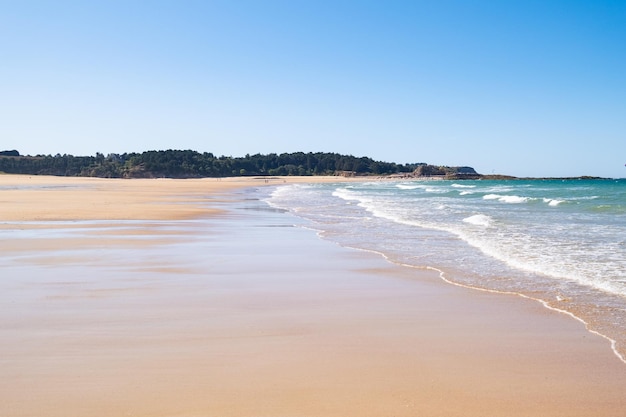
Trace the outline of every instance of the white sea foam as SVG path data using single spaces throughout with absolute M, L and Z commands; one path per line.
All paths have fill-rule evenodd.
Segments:
M 484 195 L 483 198 L 485 200 L 492 200 L 501 198 L 501 195 L 495 194 L 486 194 L 488 195 Z
M 477 215 L 470 216 L 463 219 L 463 222 L 479 226 L 482 226 L 487 227 L 491 225 L 493 220 L 490 216 L 485 215 L 481 214 L 477 214 Z
M 543 201 L 549 205 L 554 207 L 564 202 L 564 200 L 560 200 L 554 199 L 544 198 Z
M 530 200 L 528 197 L 524 197 L 513 195 L 488 194 L 482 197 L 485 200 L 497 200 L 505 203 L 518 204 L 527 202 Z
M 357 196 L 352 193 L 346 188 L 337 188 L 332 194 L 333 196 L 338 197 L 344 200 L 351 201 L 358 201 L 359 199 Z
M 424 190 L 429 193 L 436 193 L 434 194 L 441 193 L 446 193 L 449 191 L 445 188 L 431 187 L 425 187 Z
M 418 185 L 416 185 L 397 184 L 396 183 L 396 187 L 400 189 L 406 190 L 410 190 L 422 188 L 424 188 Z
M 512 195 L 514 196 L 504 196 L 500 198 L 500 201 L 507 203 L 510 203 L 517 204 L 526 202 L 530 200 L 528 197 L 524 197 L 518 196 Z
M 451 187 L 458 188 L 476 188 L 476 185 L 472 185 L 460 184 L 453 183 L 451 186 Z

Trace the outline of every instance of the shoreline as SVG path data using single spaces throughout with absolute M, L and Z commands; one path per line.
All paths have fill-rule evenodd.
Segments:
M 192 219 L 216 214 L 216 210 L 210 208 L 211 203 L 230 198 L 230 190 L 284 183 L 338 182 L 351 180 L 343 177 L 275 177 L 268 179 L 261 177 L 245 177 L 182 179 L 112 179 L 85 177 L 71 177 L 37 176 L 0 174 L 0 190 L 3 196 L 0 208 L 0 218 L 3 222 L 99 220 L 179 220 Z
M 388 258 L 384 253 L 374 250 L 338 245 L 351 250 L 360 251 L 373 254 L 382 258 L 387 262 L 398 267 L 412 269 L 418 271 L 432 271 L 436 273 L 440 281 L 446 284 L 473 291 L 483 292 L 501 296 L 512 296 L 537 303 L 547 310 L 570 318 L 582 324 L 587 332 L 593 335 L 603 339 L 609 344 L 609 347 L 617 359 L 626 365 L 626 359 L 617 348 L 617 341 L 602 333 L 591 328 L 588 322 L 571 311 L 551 306 L 549 302 L 541 298 L 534 297 L 520 292 L 510 291 L 505 291 L 474 286 L 454 281 L 446 277 L 446 272 L 440 269 L 430 266 L 418 266 L 396 262 Z
M 626 359 L 617 348 L 617 341 L 602 333 L 591 328 L 589 323 L 571 311 L 551 306 L 547 300 L 530 296 L 520 292 L 504 291 L 490 289 L 464 284 L 450 280 L 445 277 L 445 272 L 435 268 L 427 267 L 427 269 L 433 270 L 439 273 L 440 279 L 445 283 L 474 291 L 478 291 L 507 296 L 514 296 L 541 304 L 546 309 L 562 315 L 567 316 L 583 325 L 586 331 L 593 335 L 597 336 L 606 340 L 609 344 L 609 346 L 613 353 L 622 363 L 626 365 Z M 413 266 L 405 265 L 409 267 Z
M 288 214 L 275 212 L 248 198 L 245 190 L 265 183 L 240 181 L 132 180 L 82 182 L 40 178 L 39 188 L 52 185 L 60 188 L 23 190 L 32 196 L 15 202 L 16 190 L 4 195 L 9 179 L 0 175 L 0 214 L 20 215 L 2 228 L 2 326 L 6 334 L 0 341 L 0 399 L 10 416 L 104 416 L 130 414 L 139 416 L 252 415 L 350 416 L 417 415 L 589 416 L 620 416 L 625 407 L 626 370 L 600 337 L 592 336 L 581 324 L 529 300 L 480 292 L 446 284 L 432 271 L 411 270 L 389 263 L 378 255 L 340 247 L 318 238 L 313 231 L 293 225 L 299 220 Z M 93 196 L 129 207 L 103 209 L 93 205 Z M 63 191 L 63 198 L 48 199 L 50 192 Z M 48 227 L 58 217 L 64 224 Z M 14 205 L 27 200 L 19 212 Z

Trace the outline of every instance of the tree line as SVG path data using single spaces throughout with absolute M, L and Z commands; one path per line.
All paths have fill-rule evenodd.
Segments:
M 276 154 L 272 153 L 266 155 L 258 154 L 241 157 L 222 156 L 217 157 L 211 153 L 186 150 L 147 151 L 142 153 L 104 154 L 98 153 L 94 156 L 74 156 L 65 154 L 28 156 L 20 155 L 17 150 L 0 152 L 0 172 L 15 174 L 96 177 L 117 178 L 184 178 L 277 175 L 285 176 L 338 175 L 388 175 L 412 172 L 423 163 L 404 164 L 376 161 L 368 157 L 358 157 L 333 153 L 305 153 L 301 152 Z

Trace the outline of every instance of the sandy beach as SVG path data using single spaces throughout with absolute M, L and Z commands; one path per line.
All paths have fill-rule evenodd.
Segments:
M 276 417 L 309 416 L 623 416 L 626 409 L 626 366 L 613 354 L 607 341 L 586 331 L 581 323 L 522 298 L 475 291 L 446 284 L 433 272 L 398 267 L 374 254 L 345 249 L 317 237 L 314 231 L 295 226 L 299 220 L 248 197 L 247 189 L 286 182 L 339 181 L 331 177 L 284 178 L 172 179 L 128 180 L 0 175 L 0 415 L 10 417 L 136 416 L 141 417 L 260 416 Z

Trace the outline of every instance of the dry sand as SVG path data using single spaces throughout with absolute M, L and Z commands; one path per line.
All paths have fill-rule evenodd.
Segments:
M 224 193 L 235 188 L 281 183 L 310 182 L 312 177 L 243 177 L 216 179 L 212 178 L 176 180 L 172 179 L 136 179 L 130 180 L 91 178 L 76 178 L 41 176 L 0 175 L 0 221 L 9 221 L 126 220 L 171 220 L 195 218 L 210 215 L 215 211 L 203 204 L 224 198 Z M 315 182 L 328 182 L 348 179 L 335 177 L 315 177 Z
M 444 284 L 432 273 L 396 267 L 371 254 L 344 249 L 318 239 L 311 231 L 294 227 L 291 216 L 262 209 L 258 203 L 246 200 L 245 187 L 264 185 L 263 179 L 143 180 L 117 180 L 0 176 L 0 415 L 9 417 L 138 416 L 188 417 L 223 416 L 623 416 L 626 409 L 626 367 L 612 353 L 606 341 L 585 331 L 582 324 L 525 299 L 477 292 Z M 291 182 L 335 179 L 287 179 Z

